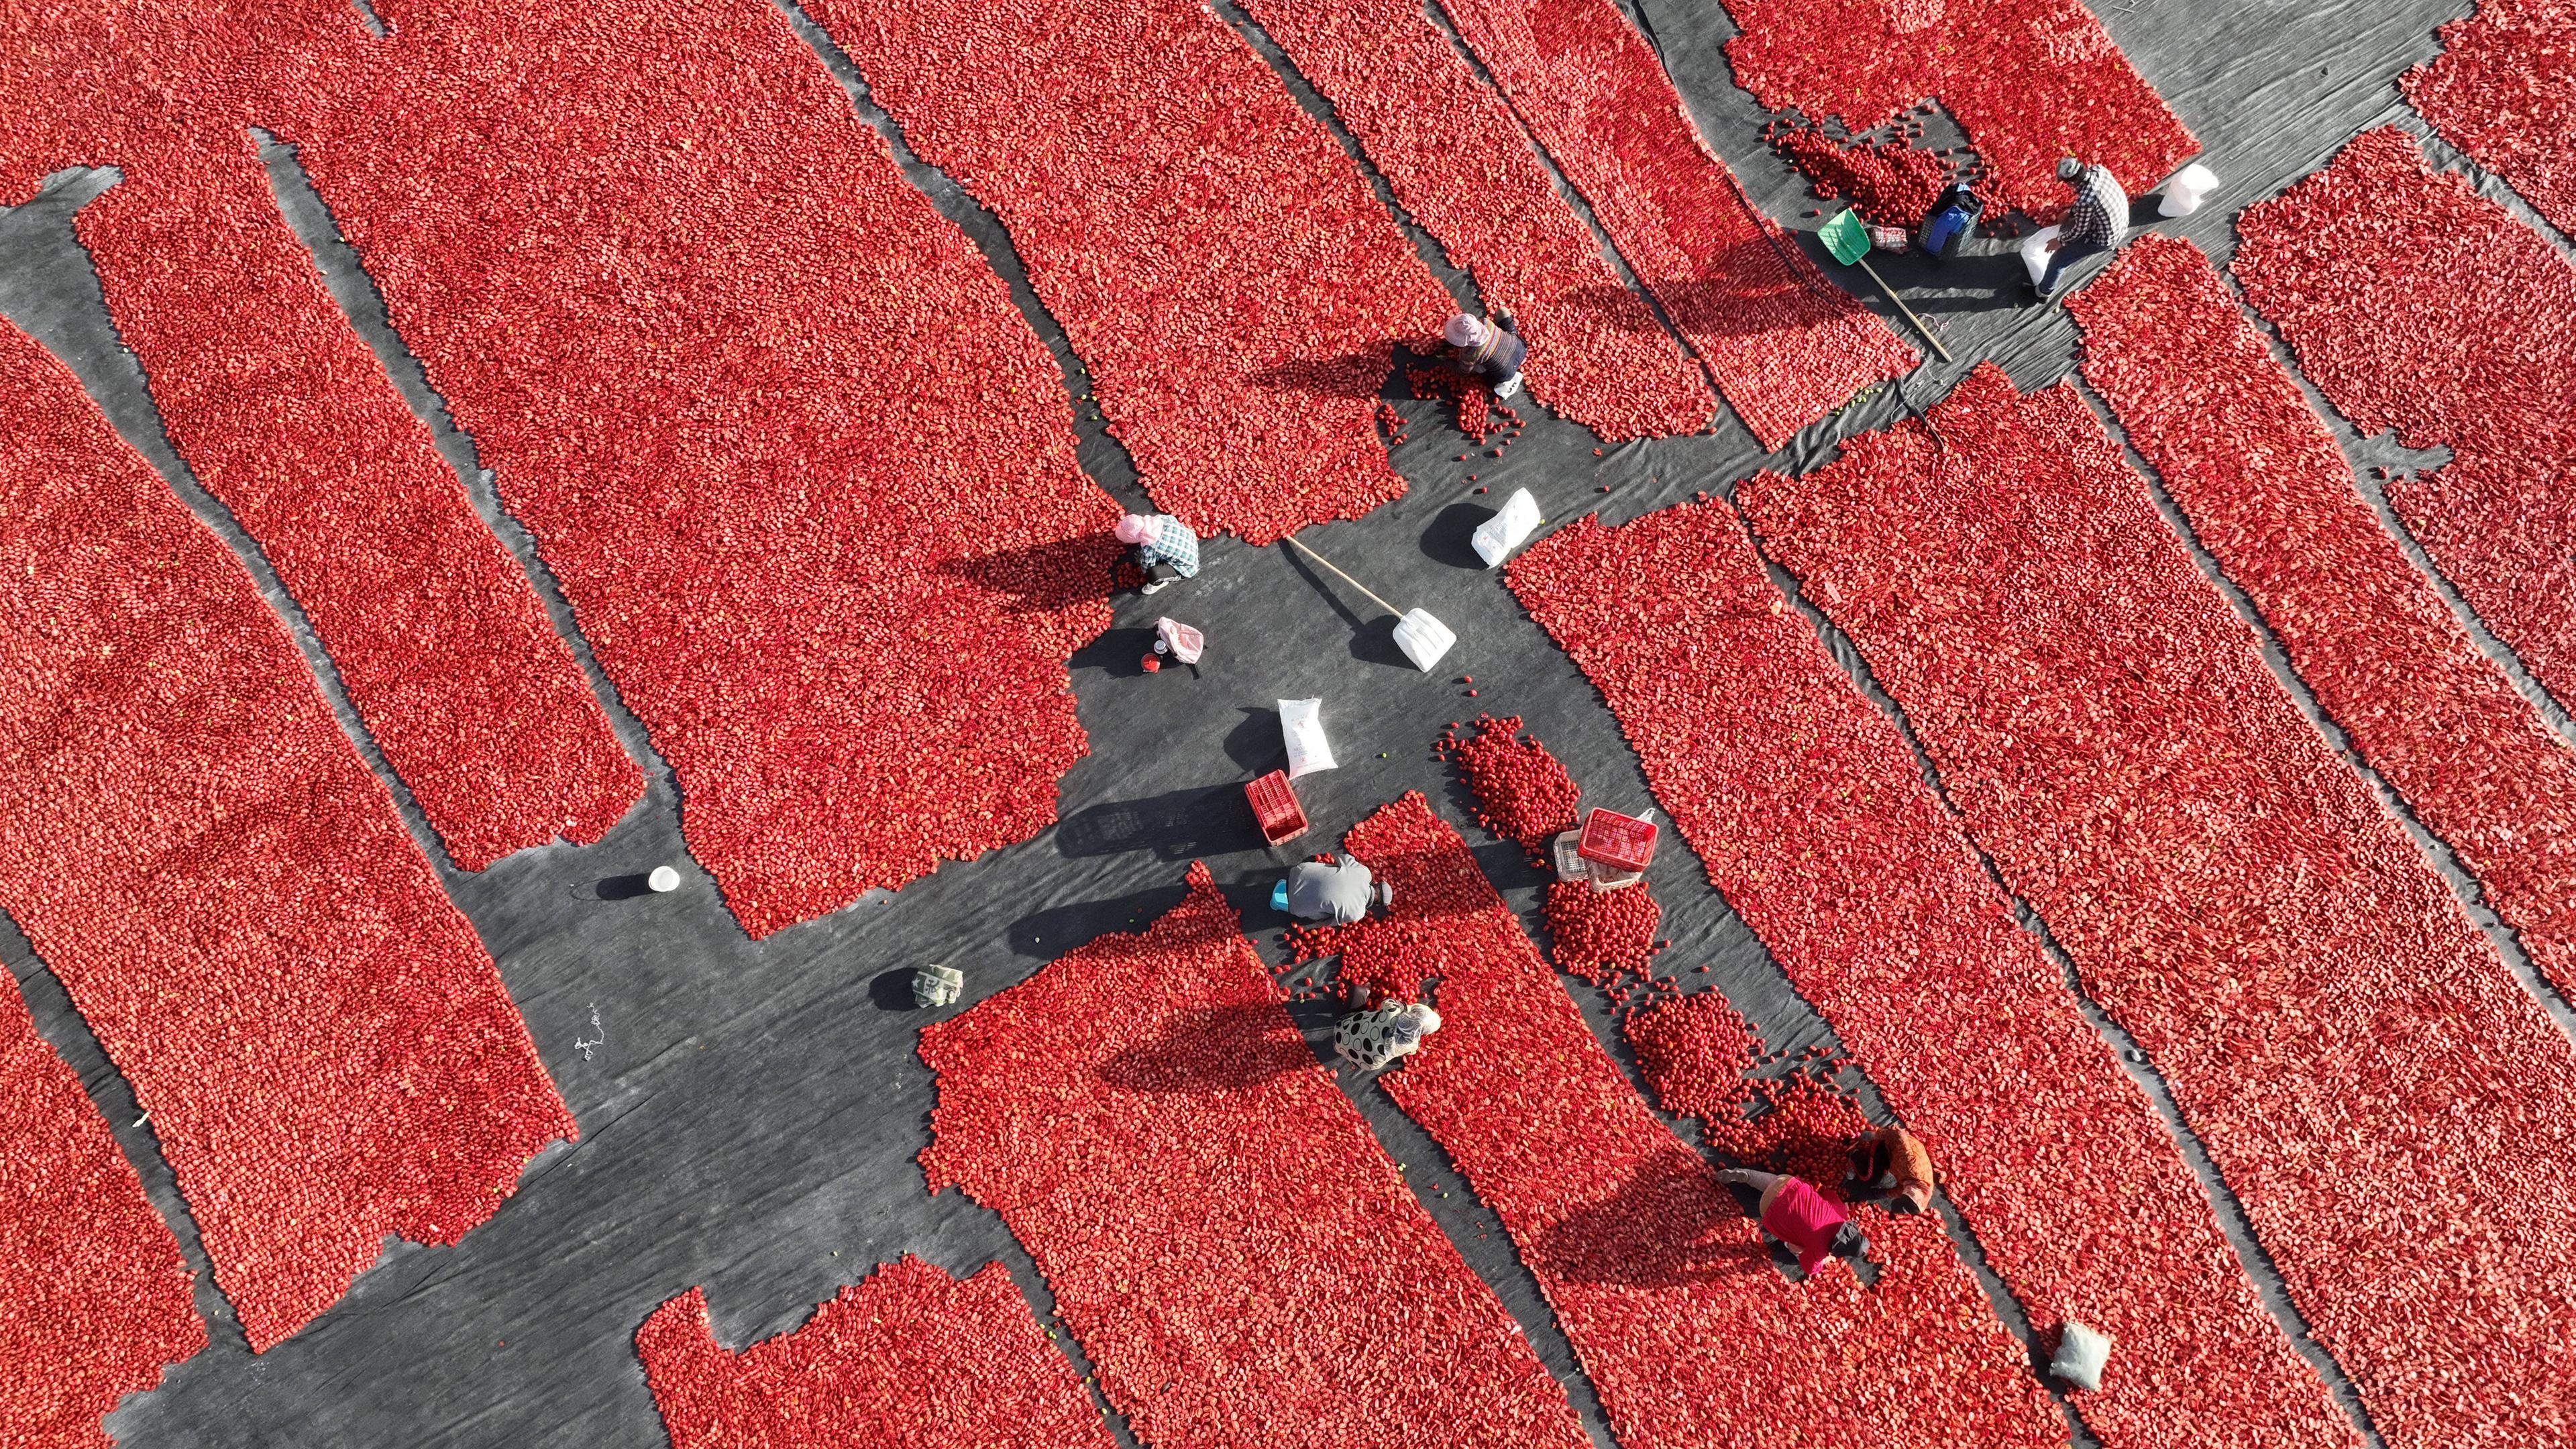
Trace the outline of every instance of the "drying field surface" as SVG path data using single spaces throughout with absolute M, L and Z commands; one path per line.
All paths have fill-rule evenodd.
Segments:
M 1120 1449 L 2448 1449 L 2576 1441 L 2576 818 L 2575 11 L 2553 0 L 2167 5 L 2110 0 L 1034 0 L 634 0 L 542 13 L 492 0 L 293 0 L 252 8 L 90 2 L 0 11 L 0 949 L 0 1442 L 33 1446 Z M 2107 168 L 2134 200 L 2122 246 L 2031 297 L 2021 248 L 2067 214 L 2062 156 Z M 1728 1188 L 1735 1167 L 1804 1177 L 1866 1247 L 1801 1265 Z M 1293 864 L 1339 854 L 1391 889 L 1364 921 L 1294 922 L 1272 893 Z M 1843 1180 L 1852 1144 L 1887 1126 L 1919 1139 L 1937 1179 L 1925 1212 L 1893 1211 Z M 1881 234 L 1864 270 L 1818 235 L 1845 209 L 1904 230 L 1955 183 L 1985 210 L 1943 256 Z M 1658 828 L 1640 882 L 1560 878 L 1559 841 L 1602 808 Z M 1147 597 L 1113 526 L 1166 513 L 1200 536 L 1200 569 Z M 1380 1073 L 1335 1053 L 1351 1012 L 1432 1003 L 1439 1027 Z M 1508 320 L 1529 350 L 1513 378 L 1460 370 L 1442 335 L 1454 312 Z M 1244 787 L 1292 763 L 1304 832 L 1267 842 Z M 2080 1325 L 2112 1345 L 2097 1384 L 2053 1370 Z M 1456 636 L 1426 664 L 1408 610 Z

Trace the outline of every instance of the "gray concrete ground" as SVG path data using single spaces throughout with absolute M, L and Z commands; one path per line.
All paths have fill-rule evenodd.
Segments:
M 1596 507 L 1613 522 L 1731 483 L 1761 465 L 1813 467 L 1845 437 L 1904 415 L 1886 389 L 1767 459 L 1731 419 L 1706 436 L 1610 447 L 1541 411 L 1504 460 L 1452 461 L 1465 447 L 1439 404 L 1400 400 L 1414 438 L 1395 453 L 1412 493 L 1363 520 L 1310 531 L 1313 544 L 1398 602 L 1431 607 L 1461 636 L 1446 673 L 1425 677 L 1405 666 L 1366 603 L 1282 550 L 1212 542 L 1202 577 L 1152 600 L 1122 599 L 1115 629 L 1073 662 L 1093 753 L 1064 779 L 1060 824 L 1038 838 L 752 944 L 684 853 L 671 780 L 603 683 L 623 739 L 654 777 L 648 801 L 598 845 L 528 850 L 474 876 L 451 870 L 405 796 L 409 822 L 500 965 L 584 1136 L 537 1159 L 516 1196 L 455 1249 L 394 1244 L 340 1305 L 268 1355 L 252 1357 L 211 1286 L 199 1291 L 216 1343 L 110 1418 L 119 1442 L 142 1446 L 630 1445 L 662 1442 L 630 1336 L 653 1306 L 696 1283 L 707 1286 L 720 1339 L 734 1345 L 787 1329 L 877 1261 L 912 1251 L 961 1274 L 1000 1257 L 1043 1315 L 1050 1295 L 996 1218 L 953 1193 L 930 1198 L 915 1163 L 932 1097 L 903 973 L 931 960 L 964 967 L 970 1005 L 1099 932 L 1139 925 L 1177 900 L 1188 860 L 1208 859 L 1272 959 L 1280 959 L 1267 889 L 1286 857 L 1259 848 L 1237 786 L 1282 760 L 1274 700 L 1319 695 L 1343 768 L 1300 784 L 1311 813 L 1332 834 L 1404 789 L 1422 788 L 1459 824 L 1535 934 L 1541 879 L 1510 845 L 1486 841 L 1429 745 L 1445 724 L 1484 712 L 1523 715 L 1599 804 L 1648 804 L 1639 768 L 1592 690 L 1467 549 L 1490 499 L 1527 485 L 1554 523 Z M 2209 208 L 2172 228 L 2225 260 L 2233 210 L 2312 170 L 2360 128 L 2413 121 L 2392 86 L 2467 0 L 2108 1 L 2098 8 L 2115 37 L 2194 129 L 2227 185 Z M 69 175 L 39 200 L 0 216 L 0 310 L 70 360 L 113 421 L 247 560 L 301 637 L 360 747 L 383 770 L 300 619 L 246 540 L 171 455 L 132 359 L 118 346 L 68 217 L 108 177 Z M 1957 355 L 1903 384 L 1914 406 L 1928 405 L 1984 357 L 2030 388 L 2070 372 L 2074 329 L 2062 313 L 2013 306 L 2018 263 L 2001 253 L 1939 272 L 1902 258 L 1881 266 Z M 1732 29 L 1716 5 L 1634 0 L 1706 134 L 1770 214 L 1803 229 L 1815 204 L 1758 140 L 1765 115 L 1731 81 L 1720 48 Z M 1680 848 L 1652 871 L 1678 967 L 1697 966 L 1782 1049 L 1829 1035 Z M 1515 1314 L 1605 1446 L 1599 1409 L 1510 1245 L 1427 1139 L 1374 1091 L 1346 1082 L 1380 1139 L 1426 1183 L 1425 1205 Z M 397 337 L 284 147 L 269 152 L 281 199 L 348 309 L 573 635 L 568 612 Z M 205 1261 L 131 1097 L 15 931 L 0 943 L 46 1034 L 79 1070 L 198 1267 Z M 1088 382 L 1032 293 L 998 225 L 950 181 L 911 158 L 847 61 L 790 11 L 871 123 L 895 138 L 910 176 L 989 253 L 1079 396 Z M 1199 671 L 1138 671 L 1157 613 L 1205 626 L 1212 652 Z M 1085 467 L 1120 500 L 1142 505 L 1131 465 L 1089 412 L 1077 408 Z M 2276 1312 L 2297 1329 L 2275 1276 L 2166 1103 Z M 632 877 L 658 863 L 682 869 L 677 894 L 639 893 Z M 2393 462 L 2388 444 L 2337 426 L 2357 464 Z M 1463 304 L 1473 287 L 1417 229 L 1415 239 Z M 1217 9 L 1285 72 L 1287 63 L 1229 2 Z M 1604 998 L 1573 990 L 1615 1048 Z M 2009 1324 L 2028 1333 L 2018 1307 L 1984 1276 Z M 2475 892 L 2428 837 L 2424 844 L 2466 896 Z M 1838 658 L 1866 683 L 1853 651 L 1827 631 Z M 2161 1102 L 2152 1061 L 2134 1069 Z

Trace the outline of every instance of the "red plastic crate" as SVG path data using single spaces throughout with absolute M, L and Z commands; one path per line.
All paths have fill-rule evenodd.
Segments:
M 1310 824 L 1284 770 L 1275 770 L 1245 785 L 1246 795 L 1267 843 L 1277 845 L 1297 838 L 1310 830 Z
M 1653 859 L 1660 828 L 1647 820 L 1597 808 L 1586 813 L 1576 853 L 1587 860 L 1600 862 L 1626 872 L 1644 871 Z

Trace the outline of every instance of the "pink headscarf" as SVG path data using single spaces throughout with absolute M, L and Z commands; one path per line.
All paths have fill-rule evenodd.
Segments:
M 1485 326 L 1478 318 L 1461 313 L 1450 318 L 1444 330 L 1444 337 L 1448 344 L 1456 348 L 1467 349 L 1479 346 L 1485 340 Z
M 1130 514 L 1123 515 L 1113 531 L 1120 542 L 1130 545 L 1142 544 L 1149 535 L 1149 521 L 1145 516 Z

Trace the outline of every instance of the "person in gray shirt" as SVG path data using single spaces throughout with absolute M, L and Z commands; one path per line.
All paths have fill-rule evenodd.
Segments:
M 1327 920 L 1337 925 L 1349 925 L 1366 918 L 1372 904 L 1392 905 L 1391 886 L 1375 882 L 1368 868 L 1346 854 L 1333 864 L 1302 862 L 1291 869 L 1287 878 L 1287 910 L 1300 920 Z

